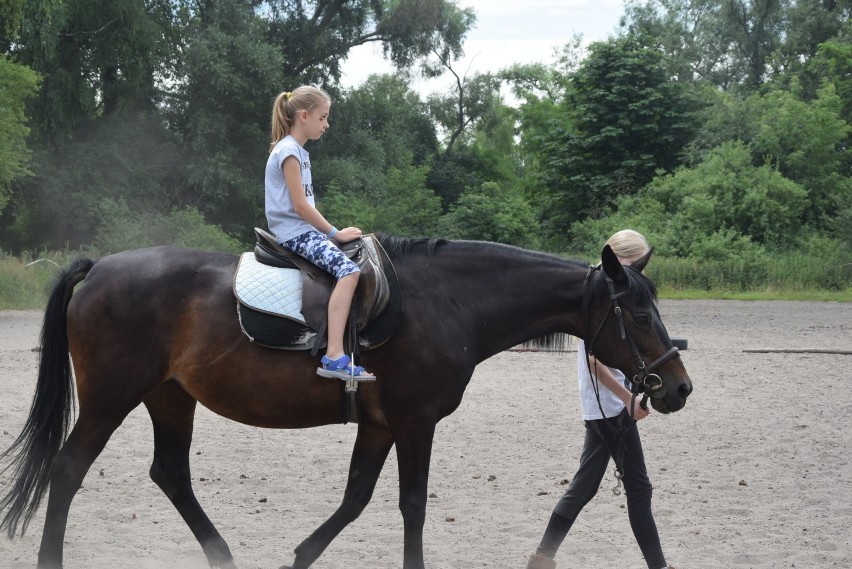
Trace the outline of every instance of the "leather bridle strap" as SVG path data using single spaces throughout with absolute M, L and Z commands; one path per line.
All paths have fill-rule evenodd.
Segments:
M 633 357 L 640 371 L 631 380 L 632 385 L 633 401 L 638 394 L 644 394 L 640 405 L 646 409 L 648 397 L 662 398 L 665 392 L 659 393 L 662 386 L 662 379 L 656 374 L 651 372 L 673 357 L 679 355 L 679 349 L 673 346 L 650 364 L 646 366 L 632 337 L 627 329 L 618 299 L 626 295 L 626 290 L 616 294 L 612 279 L 606 278 L 612 304 L 612 311 L 617 319 L 621 337 L 629 343 Z M 582 311 L 585 336 L 588 340 L 586 346 L 587 354 L 593 355 L 593 346 L 608 319 L 610 311 L 608 311 L 597 327 L 593 335 L 589 336 L 590 326 L 588 314 L 588 288 L 592 273 L 601 268 L 600 264 L 596 266 L 590 266 L 584 281 L 583 290 L 583 302 Z M 629 413 L 633 416 L 633 403 Z

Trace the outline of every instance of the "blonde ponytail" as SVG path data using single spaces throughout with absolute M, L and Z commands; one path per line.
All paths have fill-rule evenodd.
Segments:
M 287 136 L 290 132 L 297 113 L 304 110 L 308 111 L 322 102 L 331 100 L 329 95 L 322 89 L 312 86 L 301 86 L 291 92 L 281 92 L 276 96 L 273 106 L 271 125 L 271 136 L 270 153 L 278 142 Z

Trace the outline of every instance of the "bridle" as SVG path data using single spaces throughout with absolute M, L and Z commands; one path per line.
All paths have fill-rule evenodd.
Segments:
M 627 291 L 616 293 L 612 278 L 605 276 L 611 301 L 612 310 L 607 311 L 605 316 L 598 325 L 593 335 L 589 335 L 591 322 L 588 315 L 589 301 L 589 284 L 592 274 L 597 270 L 601 269 L 601 264 L 590 266 L 584 281 L 582 313 L 587 355 L 593 355 L 593 346 L 612 312 L 615 316 L 620 330 L 621 339 L 628 341 L 639 371 L 631 380 L 633 400 L 642 393 L 641 406 L 646 408 L 648 398 L 661 399 L 666 395 L 662 380 L 659 375 L 653 372 L 664 363 L 673 357 L 679 356 L 679 349 L 673 346 L 650 364 L 646 365 L 640 354 L 633 338 L 627 329 L 618 299 L 626 295 Z M 633 414 L 633 404 L 629 412 Z

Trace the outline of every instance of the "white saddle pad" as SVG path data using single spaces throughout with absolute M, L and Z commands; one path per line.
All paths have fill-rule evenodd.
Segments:
M 302 275 L 301 270 L 273 267 L 257 262 L 253 252 L 246 252 L 241 255 L 234 279 L 234 292 L 239 302 L 256 310 L 289 318 L 305 323 L 305 319 L 301 312 L 302 302 Z

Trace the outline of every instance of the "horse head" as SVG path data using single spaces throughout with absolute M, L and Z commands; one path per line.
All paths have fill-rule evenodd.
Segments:
M 631 265 L 623 266 L 608 244 L 603 250 L 600 265 L 590 268 L 584 287 L 584 320 L 586 348 L 604 364 L 621 370 L 632 381 L 634 394 L 649 398 L 654 409 L 664 413 L 674 412 L 682 408 L 692 390 L 692 383 L 661 319 L 656 303 L 656 287 L 642 272 L 650 259 L 652 250 Z

